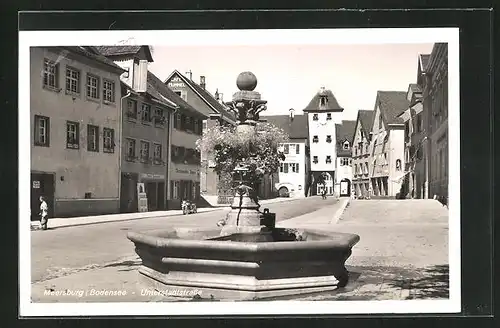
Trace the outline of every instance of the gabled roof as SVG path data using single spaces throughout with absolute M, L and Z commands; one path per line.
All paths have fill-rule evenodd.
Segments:
M 147 80 L 148 84 L 147 88 L 147 92 L 157 98 L 164 103 L 172 103 L 177 106 L 181 109 L 195 115 L 195 116 L 200 117 L 206 118 L 207 116 L 198 111 L 186 102 L 179 96 L 169 88 L 157 77 L 152 72 L 148 71 L 148 75 Z M 166 105 L 171 107 L 173 105 Z
M 372 110 L 358 110 L 358 114 L 357 119 L 360 123 L 362 131 L 363 131 L 367 139 L 369 139 L 369 135 L 372 130 L 372 128 L 374 117 L 374 111 Z M 356 131 L 353 131 L 353 137 L 355 132 Z
M 205 89 L 195 82 L 181 74 L 178 70 L 174 70 L 165 81 L 164 83 L 168 85 L 168 82 L 172 77 L 176 75 L 183 80 L 183 82 L 187 85 L 211 108 L 216 112 L 220 114 L 231 121 L 235 122 L 236 119 L 234 114 L 231 112 L 229 110 L 226 106 L 221 103 L 212 95 Z
M 387 124 L 400 124 L 404 123 L 402 119 L 399 115 L 403 112 L 409 107 L 409 103 L 406 97 L 407 93 L 404 91 L 377 91 L 377 100 L 375 106 L 379 106 L 381 114 L 383 121 Z
M 422 91 L 421 87 L 417 84 L 415 83 L 411 83 L 413 84 L 409 84 L 409 91 L 412 91 L 414 93 L 421 93 Z
M 308 121 L 306 115 L 294 115 L 293 121 L 289 115 L 273 115 L 271 116 L 263 116 L 260 118 L 266 119 L 268 123 L 270 123 L 284 130 L 288 134 L 290 139 L 308 139 Z
M 352 135 L 354 134 L 356 126 L 356 121 L 347 121 L 342 121 L 342 124 L 335 124 L 336 139 L 337 145 L 336 149 L 338 156 L 352 156 L 352 149 L 350 146 L 348 150 L 343 149 L 343 145 L 344 141 L 348 141 L 351 145 L 352 141 Z M 343 144 L 340 147 L 339 144 Z
M 138 54 L 141 49 L 145 49 L 145 54 L 148 62 L 153 62 L 153 60 L 151 52 L 150 47 L 146 45 L 140 46 L 97 46 L 95 47 L 99 52 L 105 56 L 110 57 L 119 56 L 134 55 Z
M 428 63 L 430 58 L 430 54 L 420 54 L 419 57 L 419 63 L 420 67 L 423 72 L 426 72 Z
M 316 93 L 307 106 L 303 111 L 306 112 L 342 112 L 343 108 L 339 104 L 331 90 L 322 89 Z M 327 102 L 325 107 L 320 106 L 320 99 L 322 96 L 326 96 Z
M 117 70 L 121 73 L 126 71 L 111 60 L 99 53 L 95 47 L 89 46 L 63 46 L 61 47 L 48 47 L 46 48 L 53 49 L 57 48 L 73 52 L 86 57 L 106 65 L 115 70 Z

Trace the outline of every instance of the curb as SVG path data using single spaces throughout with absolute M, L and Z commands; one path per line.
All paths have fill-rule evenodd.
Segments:
M 79 223 L 73 223 L 66 225 L 57 226 L 53 227 L 49 227 L 49 230 L 64 228 L 68 228 L 72 227 L 99 224 L 118 222 L 122 222 L 129 221 L 145 219 L 176 216 L 183 214 L 175 213 L 159 215 L 154 215 L 128 218 L 98 221 Z M 209 208 L 203 212 L 199 212 L 199 214 L 204 213 L 222 210 L 225 209 L 222 207 L 220 208 Z M 42 229 L 33 229 L 33 223 L 38 221 L 30 221 L 31 231 L 37 231 Z M 72 220 L 70 218 L 63 220 Z M 49 220 L 49 226 L 50 226 L 50 218 Z
M 336 211 L 333 218 L 327 223 L 330 224 L 337 224 L 340 218 L 347 207 L 350 203 L 351 201 L 351 197 L 347 198 L 345 202 L 342 203 L 340 208 Z

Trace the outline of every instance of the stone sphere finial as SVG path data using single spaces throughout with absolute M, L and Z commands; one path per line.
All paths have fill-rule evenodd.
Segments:
M 239 90 L 244 91 L 252 91 L 256 88 L 257 84 L 257 80 L 256 76 L 252 72 L 246 71 L 247 72 L 243 72 L 238 75 L 236 83 Z

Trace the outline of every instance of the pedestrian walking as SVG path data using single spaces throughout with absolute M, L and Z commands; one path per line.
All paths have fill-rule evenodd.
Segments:
M 40 196 L 39 201 L 40 199 L 40 214 L 39 212 L 40 218 L 40 226 L 42 230 L 47 230 L 48 218 L 48 206 L 43 196 Z

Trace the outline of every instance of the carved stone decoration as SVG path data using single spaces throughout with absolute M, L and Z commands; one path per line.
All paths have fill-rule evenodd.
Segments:
M 236 116 L 237 120 L 237 124 L 250 125 L 254 125 L 259 121 L 261 112 L 267 109 L 266 105 L 267 101 L 261 100 L 261 94 L 253 90 L 257 84 L 257 80 L 254 74 L 250 72 L 242 72 L 237 79 L 237 85 L 240 90 L 234 94 L 231 102 L 225 103 Z

